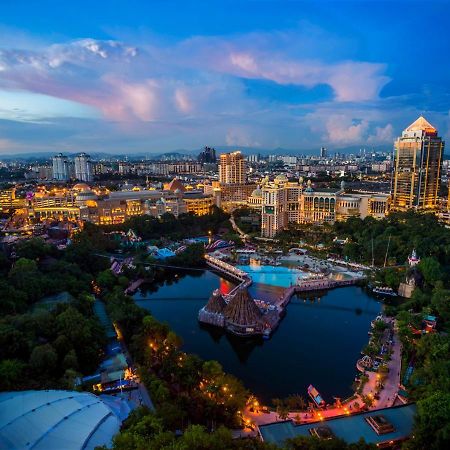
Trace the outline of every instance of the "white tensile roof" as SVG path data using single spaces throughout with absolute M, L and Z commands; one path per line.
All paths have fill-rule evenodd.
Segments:
M 70 391 L 49 390 L 47 391 L 24 391 L 0 393 L 0 448 L 10 449 L 69 450 L 93 449 L 97 446 L 110 446 L 114 435 L 119 431 L 121 422 L 110 407 L 105 404 L 102 399 L 90 393 Z

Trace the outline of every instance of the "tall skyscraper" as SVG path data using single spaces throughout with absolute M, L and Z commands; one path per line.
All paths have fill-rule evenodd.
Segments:
M 322 158 L 326 158 L 327 156 L 327 149 L 325 147 L 321 147 L 320 150 L 320 157 Z
M 81 153 L 75 156 L 75 176 L 78 180 L 86 182 L 92 182 L 92 170 L 90 156 L 85 153 Z
M 220 155 L 219 174 L 219 180 L 221 184 L 244 184 L 246 181 L 246 163 L 244 157 L 240 151 L 234 151 L 236 152 L 222 154 Z
M 69 171 L 69 165 L 68 158 L 61 153 L 59 153 L 52 158 L 52 169 L 53 179 L 61 181 L 66 181 L 70 178 Z
M 211 148 L 206 146 L 203 151 L 199 154 L 198 159 L 199 163 L 216 163 L 216 153 L 214 148 Z
M 441 177 L 441 167 L 444 148 L 444 143 L 434 127 L 421 115 L 417 120 L 402 132 L 402 136 L 398 138 L 395 144 L 395 164 L 393 194 L 393 209 L 404 210 L 412 208 L 419 209 L 436 209 Z

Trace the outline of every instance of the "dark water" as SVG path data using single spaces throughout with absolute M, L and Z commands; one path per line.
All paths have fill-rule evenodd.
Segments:
M 173 330 L 183 338 L 185 351 L 197 354 L 204 359 L 214 359 L 220 362 L 226 371 L 239 377 L 257 396 L 265 401 L 295 393 L 306 394 L 307 385 L 313 384 L 330 403 L 333 396 L 346 397 L 351 394 L 351 386 L 356 371 L 355 364 L 361 350 L 367 343 L 370 323 L 381 310 L 381 305 L 358 287 L 346 287 L 322 293 L 320 299 L 293 298 L 287 309 L 287 313 L 270 340 L 236 338 L 219 329 L 200 325 L 197 320 L 198 311 L 206 302 L 212 291 L 218 287 L 225 293 L 232 287 L 231 283 L 209 272 L 200 272 L 194 275 L 181 277 L 171 284 L 166 283 L 155 292 L 138 292 L 134 298 L 139 305 L 151 311 L 156 318 L 169 323 Z M 281 294 L 282 289 L 255 284 L 249 289 L 254 298 L 263 299 Z

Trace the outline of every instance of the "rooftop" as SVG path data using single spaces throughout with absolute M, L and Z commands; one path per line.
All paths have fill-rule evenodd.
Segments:
M 361 437 L 368 443 L 377 444 L 385 442 L 400 440 L 407 438 L 412 431 L 416 407 L 413 403 L 389 408 L 334 418 L 324 421 L 300 425 L 296 425 L 291 421 L 286 421 L 260 426 L 259 430 L 264 441 L 281 445 L 286 439 L 293 438 L 297 436 L 310 436 L 310 429 L 325 424 L 327 425 L 335 436 L 344 440 L 348 443 L 356 443 Z M 378 435 L 365 419 L 371 416 L 378 416 L 383 415 L 394 428 L 394 431 L 384 434 Z
M 419 131 L 436 132 L 437 130 L 422 116 L 420 116 L 417 120 L 412 123 L 409 127 L 407 127 L 405 131 Z
M 110 445 L 113 437 L 120 429 L 121 421 L 111 408 L 100 398 L 90 393 L 59 390 L 0 392 L 0 448 L 15 449 L 29 448 L 47 450 L 58 449 L 72 450 L 93 449 L 97 446 Z

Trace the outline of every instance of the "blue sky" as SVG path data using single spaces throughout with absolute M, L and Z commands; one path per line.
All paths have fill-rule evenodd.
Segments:
M 158 152 L 214 146 L 252 147 L 266 149 L 281 147 L 302 152 L 315 151 L 322 145 L 338 150 L 358 147 L 391 149 L 394 138 L 422 112 L 444 138 L 450 138 L 450 2 L 440 1 L 276 1 L 93 1 L 0 0 L 0 154 L 47 151 Z

